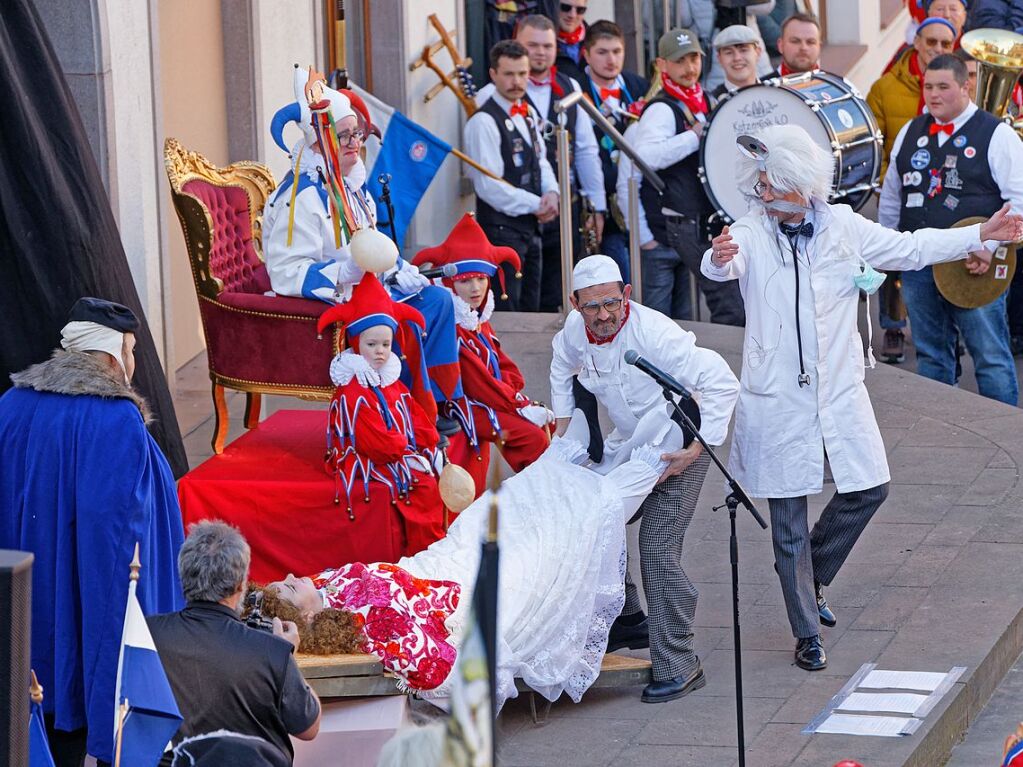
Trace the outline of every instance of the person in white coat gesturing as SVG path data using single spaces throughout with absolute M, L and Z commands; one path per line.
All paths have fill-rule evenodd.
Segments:
M 796 646 L 795 659 L 800 668 L 819 671 L 827 664 L 818 624 L 834 625 L 835 619 L 820 590 L 831 583 L 869 520 L 886 498 L 890 476 L 883 444 L 865 386 L 863 347 L 857 326 L 859 291 L 875 292 L 885 277 L 874 270 L 917 270 L 929 264 L 965 258 L 987 240 L 1011 241 L 1023 237 L 1023 218 L 1003 208 L 984 224 L 950 230 L 920 229 L 912 233 L 896 233 L 858 215 L 847 205 L 828 205 L 835 162 L 802 128 L 790 125 L 765 128 L 755 138 L 739 136 L 737 182 L 759 205 L 717 237 L 703 256 L 702 273 L 716 281 L 737 280 L 746 305 L 747 320 L 730 469 L 751 496 L 769 500 L 775 561 Z M 838 488 L 811 533 L 807 523 L 807 495 L 821 493 L 826 457 Z

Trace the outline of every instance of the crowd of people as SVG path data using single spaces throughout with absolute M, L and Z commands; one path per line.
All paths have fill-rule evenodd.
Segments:
M 497 704 L 514 695 L 516 677 L 553 700 L 565 691 L 577 701 L 596 677 L 605 651 L 650 647 L 653 680 L 640 695 L 646 704 L 675 700 L 707 684 L 693 641 L 697 594 L 680 557 L 711 459 L 664 404 L 659 383 L 625 359 L 633 351 L 698 395 L 702 435 L 712 447 L 725 443 L 734 411 L 729 468 L 751 496 L 768 499 L 774 556 L 799 668 L 815 672 L 828 666 L 822 630 L 839 620 L 823 595 L 888 492 L 890 470 L 866 388 L 858 322 L 861 295 L 884 287 L 881 314 L 886 359 L 900 361 L 908 315 L 922 375 L 953 384 L 959 339 L 974 359 L 981 395 L 1016 405 L 1014 290 L 977 309 L 956 308 L 936 289 L 931 266 L 960 259 L 974 275 L 998 268 L 999 248 L 1023 238 L 1023 148 L 1011 127 L 973 103 L 976 63 L 957 46 L 968 21 L 966 0 L 924 1 L 908 39 L 867 98 L 886 139 L 877 223 L 831 201 L 836 160 L 797 125 L 766 127 L 736 143 L 735 183 L 751 203 L 731 225 L 718 221 L 700 175 L 699 149 L 717 101 L 764 79 L 813 72 L 822 66 L 820 23 L 795 2 L 768 3 L 745 24 L 718 25 L 692 2 L 690 26 L 667 31 L 658 41 L 654 83 L 623 68 L 625 37 L 612 21 L 584 22 L 587 0 L 571 0 L 554 17 L 527 15 L 490 52 L 489 81 L 465 130 L 465 149 L 484 169 L 470 171 L 477 204 L 442 243 L 375 271 L 353 254 L 355 233 L 377 225 L 361 150 L 372 121 L 360 99 L 296 70 L 294 104 L 280 111 L 271 130 L 293 165 L 268 201 L 263 218 L 263 250 L 273 291 L 324 302 L 319 330 L 338 325 L 343 347 L 329 366 L 335 391 L 325 416 L 326 464 L 339 514 L 397 514 L 403 533 L 403 558 L 396 563 L 350 562 L 257 587 L 247 582 L 251 553 L 239 531 L 212 521 L 184 533 L 168 465 L 145 430 L 146 405 L 131 388 L 136 317 L 122 305 L 85 297 L 73 307 L 54 357 L 12 377 L 15 388 L 0 399 L 0 547 L 31 550 L 40 574 L 33 586 L 32 663 L 47 689 L 47 721 L 60 765 L 80 765 L 86 752 L 111 762 L 114 688 L 124 603 L 119 584 L 135 540 L 146 564 L 137 592 L 184 721 L 164 762 L 199 748 L 205 732 L 227 730 L 243 738 L 231 748 L 253 748 L 250 764 L 292 763 L 292 740 L 316 737 L 321 705 L 299 673 L 291 652 L 373 652 L 407 689 L 441 695 L 457 654 L 487 521 L 486 475 L 493 446 L 517 474 L 503 484 Z M 566 323 L 553 339 L 549 405 L 527 398 L 525 380 L 489 322 L 495 310 L 560 310 L 563 278 L 569 280 Z M 664 182 L 663 191 L 638 178 L 643 303 L 632 300 L 626 187 L 638 169 L 578 104 L 563 115 L 570 135 L 570 190 L 556 182 L 556 101 L 576 91 L 592 101 Z M 692 284 L 715 322 L 744 327 L 741 376 L 675 321 L 692 317 Z M 475 503 L 449 516 L 438 478 L 446 461 L 467 471 Z M 560 195 L 572 194 L 574 269 L 561 275 Z M 627 568 L 626 525 L 637 521 L 646 613 Z M 827 463 L 836 491 L 811 531 L 806 500 L 822 491 Z M 288 149 L 281 130 L 290 120 L 302 136 Z M 241 613 L 269 623 L 263 633 L 244 626 Z M 998 2 L 978 2 L 974 12 L 994 15 Z M 598 404 L 614 428 L 601 436 Z M 952 227 L 970 215 L 984 223 Z

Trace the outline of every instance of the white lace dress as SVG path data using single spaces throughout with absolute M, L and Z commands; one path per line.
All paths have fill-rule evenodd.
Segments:
M 549 700 L 556 700 L 565 691 L 576 703 L 598 676 L 610 626 L 623 607 L 626 558 L 625 524 L 653 487 L 664 466 L 659 456 L 682 442 L 676 428 L 666 425 L 644 430 L 637 427 L 634 446 L 617 454 L 628 459 L 616 466 L 584 467 L 586 453 L 580 441 L 557 438 L 538 461 L 504 482 L 498 495 L 500 563 L 499 567 L 497 704 L 517 695 L 514 679 L 519 678 Z M 489 491 L 459 516 L 444 538 L 414 556 L 396 563 L 417 578 L 456 581 L 463 587 L 458 609 L 447 623 L 457 647 L 471 602 L 483 538 L 487 528 L 490 500 Z M 447 681 L 433 694 L 446 695 Z

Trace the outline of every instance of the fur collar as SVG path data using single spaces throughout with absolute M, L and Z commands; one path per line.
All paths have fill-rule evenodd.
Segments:
M 354 378 L 358 377 L 360 384 L 364 378 L 370 386 L 386 387 L 396 382 L 400 376 L 401 368 L 401 361 L 393 352 L 379 371 L 373 369 L 363 357 L 350 349 L 346 349 L 334 357 L 330 367 L 331 379 L 336 386 L 345 386 Z
M 472 332 L 478 331 L 481 325 L 489 320 L 494 310 L 494 303 L 493 290 L 489 288 L 482 310 L 478 311 L 473 309 L 450 288 L 448 289 L 452 296 L 456 323 L 461 327 Z
M 49 360 L 31 366 L 23 371 L 10 376 L 15 387 L 32 389 L 39 392 L 46 392 L 74 396 L 86 395 L 110 399 L 128 399 L 139 409 L 145 423 L 151 422 L 151 414 L 144 398 L 121 380 L 114 377 L 104 363 L 89 353 L 56 349 Z

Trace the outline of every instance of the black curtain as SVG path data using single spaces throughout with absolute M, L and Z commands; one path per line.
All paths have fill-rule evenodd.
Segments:
M 168 458 L 176 478 L 188 471 L 186 457 L 170 394 L 133 281 L 102 180 L 75 104 L 50 41 L 31 0 L 2 0 L 0 19 L 0 308 L 0 393 L 10 387 L 9 374 L 46 359 L 59 344 L 59 332 L 74 301 L 86 294 L 131 306 L 143 322 L 137 335 L 135 387 L 148 399 L 155 419 L 149 428 Z

